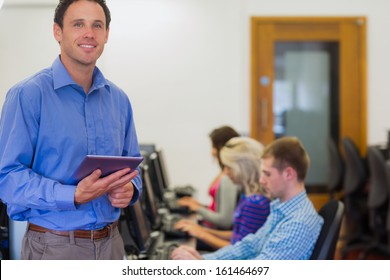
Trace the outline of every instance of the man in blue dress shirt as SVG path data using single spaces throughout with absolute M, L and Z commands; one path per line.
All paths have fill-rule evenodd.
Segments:
M 202 255 L 192 248 L 187 246 L 182 246 L 176 249 L 171 255 L 171 259 L 193 259 L 242 260 L 251 259 L 274 260 L 294 260 L 309 259 L 322 227 L 323 220 L 314 208 L 306 193 L 304 183 L 309 164 L 309 157 L 299 140 L 293 137 L 285 137 L 276 140 L 265 148 L 261 160 L 261 175 L 260 182 L 272 198 L 270 214 L 265 223 L 255 234 L 249 234 L 238 243 L 224 247 L 213 253 Z
M 61 0 L 56 8 L 53 29 L 54 36 L 60 47 L 60 54 L 50 68 L 45 69 L 12 87 L 8 93 L 2 112 L 0 124 L 0 198 L 7 205 L 10 218 L 19 221 L 28 221 L 28 228 L 22 242 L 22 259 L 123 259 L 125 253 L 123 242 L 117 227 L 120 210 L 137 200 L 142 190 L 141 180 L 137 170 L 123 169 L 101 179 L 101 170 L 96 170 L 90 175 L 78 182 L 71 179 L 72 175 L 87 154 L 126 156 L 140 156 L 138 144 L 131 105 L 127 95 L 113 83 L 106 79 L 96 66 L 96 62 L 102 53 L 109 36 L 110 12 L 104 0 Z

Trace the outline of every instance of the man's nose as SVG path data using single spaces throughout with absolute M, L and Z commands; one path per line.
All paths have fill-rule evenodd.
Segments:
M 265 180 L 264 180 L 263 176 L 260 176 L 259 181 L 260 184 L 265 184 Z
M 84 38 L 94 38 L 94 32 L 92 27 L 87 27 L 89 26 L 85 27 Z

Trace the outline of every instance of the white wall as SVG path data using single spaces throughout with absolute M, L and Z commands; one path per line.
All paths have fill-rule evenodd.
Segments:
M 208 201 L 206 190 L 217 169 L 210 156 L 208 134 L 215 127 L 224 124 L 230 124 L 245 134 L 249 132 L 250 30 L 250 16 L 366 16 L 368 20 L 368 62 L 368 143 L 384 142 L 386 130 L 390 128 L 390 118 L 385 118 L 390 99 L 387 69 L 390 62 L 390 37 L 386 32 L 390 26 L 390 2 L 385 0 L 294 0 L 276 0 L 272 1 L 258 0 L 109 0 L 113 19 L 109 42 L 99 65 L 107 77 L 125 90 L 133 102 L 140 142 L 153 142 L 164 149 L 172 184 L 190 183 L 198 187 L 200 200 Z M 0 13 L 0 105 L 2 104 L 7 90 L 17 81 L 51 64 L 58 52 L 58 48 L 51 33 L 53 13 L 57 0 L 37 0 L 35 9 L 31 0 L 5 0 L 5 4 Z
M 242 91 L 243 77 L 240 23 L 237 1 L 226 0 L 202 1 L 170 0 L 158 1 L 116 1 L 111 4 L 113 17 L 110 40 L 101 64 L 113 79 L 127 91 L 135 107 L 137 125 L 140 141 L 155 142 L 164 149 L 172 183 L 177 184 L 191 183 L 206 190 L 218 167 L 211 161 L 208 133 L 215 127 L 227 123 L 247 133 L 249 111 L 242 104 L 242 100 L 247 98 L 247 94 Z M 206 196 L 205 190 L 199 193 Z

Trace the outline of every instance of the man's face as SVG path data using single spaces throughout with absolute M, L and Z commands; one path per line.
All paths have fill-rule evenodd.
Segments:
M 95 2 L 87 1 L 78 1 L 71 4 L 65 13 L 63 21 L 63 26 L 62 30 L 57 24 L 54 24 L 54 35 L 56 39 L 60 44 L 61 48 L 61 58 L 63 62 L 77 67 L 83 66 L 94 66 L 97 60 L 104 50 L 104 46 L 108 39 L 108 29 L 106 29 L 106 18 L 102 7 Z
M 266 158 L 261 160 L 261 170 L 260 183 L 264 188 L 265 191 L 273 198 L 282 198 L 284 195 L 286 189 L 285 184 L 284 176 L 283 172 L 279 172 L 273 165 L 274 160 L 271 156 L 271 158 Z

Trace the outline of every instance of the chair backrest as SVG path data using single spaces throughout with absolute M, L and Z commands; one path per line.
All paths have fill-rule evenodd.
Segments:
M 337 242 L 339 237 L 341 224 L 344 212 L 344 206 L 343 202 L 335 200 L 329 200 L 319 211 L 319 215 L 323 216 L 324 222 L 321 231 L 314 248 L 310 260 L 333 260 L 335 254 Z
M 329 165 L 328 186 L 328 190 L 330 194 L 331 198 L 332 198 L 334 193 L 342 188 L 343 181 L 344 175 L 344 161 L 342 157 L 338 146 L 334 140 L 330 139 L 328 143 L 329 155 Z
M 342 142 L 345 154 L 345 173 L 343 185 L 344 189 L 345 195 L 358 194 L 362 192 L 367 182 L 368 176 L 367 167 L 363 159 L 358 150 L 356 145 L 351 138 L 345 137 Z
M 388 233 L 388 245 L 390 250 L 390 199 L 389 201 L 388 210 L 387 214 L 386 229 Z M 388 185 L 388 193 L 390 197 L 390 160 L 387 160 L 386 163 L 386 173 L 389 184 Z
M 386 162 L 384 156 L 377 146 L 369 146 L 367 151 L 368 165 L 370 173 L 370 186 L 368 194 L 368 207 L 371 209 L 376 209 L 381 207 L 387 203 L 388 196 L 388 184 L 386 172 Z

